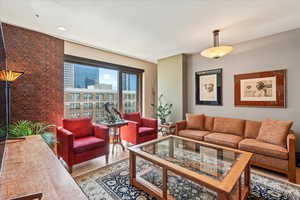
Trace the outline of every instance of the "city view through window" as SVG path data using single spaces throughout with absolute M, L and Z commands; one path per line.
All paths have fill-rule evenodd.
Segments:
M 123 112 L 133 112 L 137 111 L 138 90 L 138 78 L 137 74 L 120 72 L 121 71 L 104 68 L 96 67 L 73 63 L 65 62 L 64 65 L 64 112 L 65 118 L 73 118 L 88 117 L 92 118 L 94 122 L 98 123 L 104 120 L 104 115 L 105 113 L 103 105 L 107 102 L 111 103 L 118 109 L 122 107 Z M 119 74 L 121 74 L 122 79 L 122 88 L 119 87 Z M 121 90 L 122 101 L 119 100 L 119 96 L 120 88 Z M 120 102 L 122 102 L 122 106 L 120 106 Z

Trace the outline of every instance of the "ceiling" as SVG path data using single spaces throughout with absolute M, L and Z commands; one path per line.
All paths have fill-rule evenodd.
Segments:
M 212 31 L 220 28 L 220 44 L 233 44 L 293 29 L 300 27 L 300 14 L 299 10 L 300 4 L 299 0 L 172 0 L 0 0 L 0 21 L 49 34 L 67 40 L 141 59 L 154 62 L 161 58 L 181 53 L 195 53 L 212 45 Z M 66 31 L 57 30 L 59 26 L 66 27 Z

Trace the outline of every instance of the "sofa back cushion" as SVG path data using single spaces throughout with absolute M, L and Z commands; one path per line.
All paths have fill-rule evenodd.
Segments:
M 140 127 L 141 125 L 141 117 L 139 112 L 134 112 L 130 113 L 125 113 L 123 114 L 123 118 L 126 120 L 137 122 Z
M 213 131 L 216 132 L 226 133 L 242 136 L 244 135 L 244 130 L 245 120 L 240 119 L 228 118 L 219 117 L 215 117 L 214 122 Z
M 259 140 L 268 143 L 278 145 L 284 147 L 286 147 L 287 136 L 291 127 L 293 123 L 292 121 L 279 121 L 268 119 L 263 121 L 258 135 L 257 140 Z
M 200 130 L 204 130 L 204 119 L 206 117 L 202 114 L 186 114 L 186 120 L 187 122 L 186 127 L 187 129 Z
M 257 137 L 262 123 L 257 121 L 246 120 L 245 125 L 245 131 L 244 136 L 247 138 L 256 139 Z
M 205 120 L 204 129 L 207 131 L 212 131 L 213 129 L 214 121 L 214 117 L 206 116 L 205 115 Z
M 75 137 L 76 138 L 90 136 L 94 134 L 93 126 L 92 122 L 90 118 L 80 118 L 76 119 L 64 119 L 63 122 L 63 127 L 73 133 Z

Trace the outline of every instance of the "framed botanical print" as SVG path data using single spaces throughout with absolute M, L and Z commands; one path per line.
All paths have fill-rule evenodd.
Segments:
M 286 69 L 282 70 L 279 70 L 262 72 L 234 75 L 235 89 L 235 106 L 243 106 L 264 107 L 279 107 L 283 108 L 286 107 L 285 95 L 286 93 Z
M 196 101 L 196 105 L 222 105 L 222 69 L 213 69 L 215 70 L 200 71 L 195 73 L 195 86 L 196 90 L 195 93 Z

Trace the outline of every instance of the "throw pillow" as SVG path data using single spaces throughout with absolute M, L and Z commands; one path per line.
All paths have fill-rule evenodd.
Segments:
M 291 127 L 293 123 L 294 122 L 288 121 L 279 121 L 268 119 L 263 121 L 260 129 L 259 132 L 257 139 L 258 140 L 268 143 L 278 145 L 284 147 L 286 147 L 286 144 L 287 136 Z
M 187 123 L 186 125 L 187 129 L 202 130 L 204 130 L 204 120 L 205 116 L 202 114 L 186 114 L 186 119 Z

